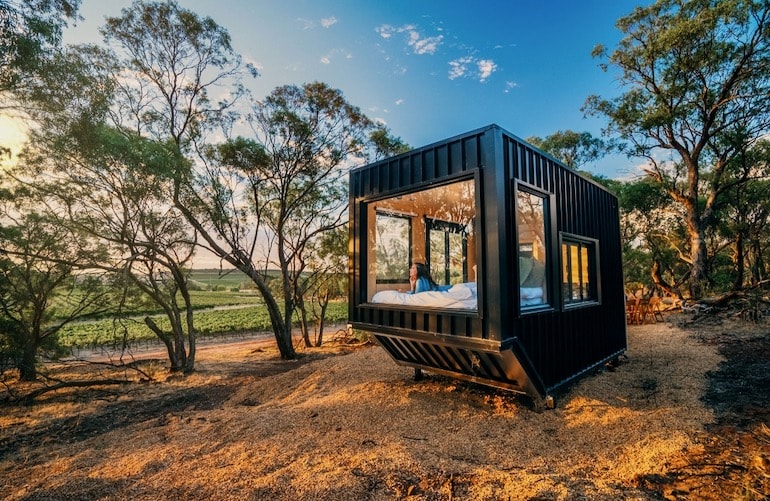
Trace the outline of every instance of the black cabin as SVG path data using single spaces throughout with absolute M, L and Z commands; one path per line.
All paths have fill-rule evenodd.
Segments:
M 618 206 L 617 198 L 604 188 L 494 124 L 489 126 L 356 169 L 350 173 L 350 268 L 349 317 L 352 327 L 370 332 L 397 363 L 527 394 L 539 405 L 553 405 L 551 392 L 582 374 L 619 356 L 627 349 Z M 409 269 L 412 262 L 425 262 L 441 290 L 410 294 Z

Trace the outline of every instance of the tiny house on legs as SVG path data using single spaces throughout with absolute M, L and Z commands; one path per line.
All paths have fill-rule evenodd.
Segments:
M 539 405 L 552 405 L 551 392 L 590 370 L 615 359 L 627 349 L 618 206 L 617 198 L 599 185 L 495 125 L 489 126 L 356 169 L 350 173 L 350 270 L 349 317 L 352 327 L 370 332 L 396 363 L 527 394 Z M 412 262 L 426 263 L 434 280 L 443 287 L 428 292 L 410 293 L 409 270 Z

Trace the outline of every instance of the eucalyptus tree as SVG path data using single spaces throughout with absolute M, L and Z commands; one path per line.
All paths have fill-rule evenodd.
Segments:
M 308 251 L 320 236 L 341 226 L 345 222 L 347 203 L 347 168 L 366 157 L 372 122 L 356 107 L 347 102 L 341 91 L 315 81 L 301 86 L 288 85 L 277 88 L 262 101 L 255 102 L 247 120 L 253 133 L 251 138 L 238 137 L 210 150 L 205 173 L 180 192 L 176 200 L 214 253 L 251 277 L 265 301 L 282 358 L 294 358 L 295 352 L 292 343 L 292 316 L 304 300 L 302 277 L 306 270 Z M 271 266 L 280 269 L 280 298 L 276 298 L 266 279 L 265 271 Z
M 63 202 L 69 209 L 70 220 L 80 227 L 86 227 L 113 246 L 116 262 L 136 285 L 161 306 L 170 322 L 172 332 L 165 332 L 148 316 L 144 321 L 166 345 L 173 370 L 194 371 L 196 334 L 187 279 L 196 246 L 196 233 L 173 203 L 175 190 L 181 179 L 190 176 L 193 163 L 189 158 L 209 131 L 227 124 L 232 117 L 232 105 L 245 92 L 238 79 L 242 69 L 240 59 L 233 51 L 227 31 L 208 17 L 203 18 L 173 2 L 137 2 L 121 11 L 121 16 L 108 18 L 102 30 L 107 51 L 92 50 L 92 68 L 102 68 L 110 85 L 109 100 L 102 117 L 76 122 L 80 129 L 73 131 L 75 158 L 71 159 L 78 167 L 60 186 L 70 185 L 69 193 L 78 193 Z M 60 173 L 71 174 L 61 168 Z M 59 194 L 68 192 L 59 188 Z
M 115 113 L 115 121 L 125 128 L 161 141 L 171 140 L 181 153 L 189 154 L 196 146 L 196 141 L 204 141 L 206 133 L 228 127 L 237 115 L 234 106 L 246 92 L 241 82 L 244 70 L 256 77 L 257 71 L 250 65 L 244 65 L 239 55 L 233 50 L 229 33 L 209 17 L 201 17 L 189 10 L 182 8 L 174 1 L 152 2 L 135 1 L 131 6 L 122 10 L 120 17 L 109 17 L 101 31 L 116 63 L 122 71 L 116 80 L 119 106 Z M 179 164 L 179 173 L 188 168 L 190 164 Z
M 739 179 L 728 174 L 734 158 L 769 130 L 770 123 L 770 12 L 765 0 L 659 0 L 649 6 L 636 8 L 616 24 L 625 35 L 611 54 L 602 45 L 594 48 L 594 55 L 605 59 L 605 66 L 619 69 L 618 79 L 625 91 L 619 96 L 610 100 L 591 95 L 584 108 L 589 112 L 605 116 L 609 119 L 608 133 L 616 134 L 627 143 L 628 154 L 648 160 L 647 175 L 663 188 L 672 202 L 682 207 L 689 249 L 683 258 L 689 267 L 689 293 L 694 298 L 702 296 L 709 279 L 707 241 L 707 233 L 715 224 L 718 209 L 726 195 Z
M 148 315 L 143 320 L 166 346 L 172 371 L 192 372 L 195 367 L 196 341 L 192 301 L 188 286 L 189 271 L 196 246 L 195 236 L 181 214 L 168 202 L 169 184 L 165 174 L 169 163 L 176 163 L 174 145 L 146 139 L 102 124 L 97 124 L 72 136 L 72 142 L 64 152 L 52 147 L 47 153 L 49 157 L 58 154 L 55 160 L 47 160 L 52 166 L 45 181 L 38 183 L 37 188 L 54 212 L 59 213 L 62 223 L 90 237 L 109 249 L 109 255 L 90 261 L 90 268 L 111 270 L 122 275 L 127 283 L 133 284 L 161 308 L 169 321 L 170 331 L 165 331 Z
M 317 321 L 317 329 L 314 341 L 311 343 L 308 335 L 304 336 L 307 345 L 321 346 L 324 338 L 325 320 L 325 312 L 333 299 L 346 296 L 348 289 L 348 278 L 347 271 L 348 261 L 349 229 L 347 224 L 324 233 L 315 240 L 308 259 L 310 263 L 309 267 L 312 271 L 305 280 L 303 288 L 310 291 L 310 309 L 312 317 Z
M 125 70 L 125 77 L 117 79 L 120 108 L 114 111 L 120 119 L 115 120 L 123 129 L 132 128 L 140 135 L 175 144 L 180 162 L 170 164 L 164 174 L 172 185 L 169 198 L 199 236 L 198 243 L 223 261 L 245 273 L 264 297 L 282 358 L 295 357 L 291 336 L 292 316 L 303 296 L 297 282 L 304 268 L 301 257 L 315 236 L 342 223 L 347 202 L 345 168 L 362 154 L 374 126 L 361 112 L 345 101 L 340 92 L 318 83 L 278 88 L 263 100 L 255 102 L 246 117 L 251 130 L 250 138 L 235 137 L 215 147 L 207 146 L 215 128 L 230 135 L 237 111 L 235 107 L 245 93 L 241 80 L 245 72 L 257 75 L 232 49 L 228 33 L 209 18 L 201 19 L 173 2 L 135 3 L 118 18 L 109 18 L 103 32 L 116 60 Z M 271 290 L 266 269 L 276 265 L 281 271 L 282 309 Z M 377 138 L 383 149 L 400 147 L 400 140 L 383 141 L 382 134 Z
M 369 138 L 373 151 L 373 160 L 378 160 L 407 152 L 411 149 L 410 145 L 406 143 L 399 137 L 393 136 L 388 127 L 379 122 L 370 133 Z
M 747 285 L 756 285 L 762 283 L 768 276 L 766 255 L 770 241 L 766 228 L 770 218 L 770 142 L 762 140 L 741 155 L 733 159 L 734 165 L 730 173 L 743 182 L 734 182 L 729 194 L 724 201 L 716 230 L 721 238 L 723 248 L 730 249 L 730 256 L 733 269 L 732 284 L 737 291 Z
M 619 200 L 621 216 L 621 232 L 624 267 L 624 277 L 627 284 L 642 284 L 648 291 L 657 288 L 677 297 L 683 297 L 682 287 L 686 285 L 687 269 L 682 263 L 682 258 L 686 253 L 687 233 L 683 223 L 683 215 L 680 207 L 671 205 L 661 186 L 649 177 L 619 183 L 614 188 Z
M 58 217 L 62 224 L 90 236 L 109 248 L 108 258 L 90 263 L 94 268 L 118 270 L 153 299 L 164 311 L 170 322 L 171 332 L 165 332 L 149 317 L 144 320 L 167 346 L 172 370 L 194 371 L 196 335 L 192 317 L 192 306 L 187 287 L 187 273 L 195 247 L 195 234 L 171 204 L 173 185 L 170 174 L 189 165 L 182 155 L 178 135 L 158 133 L 155 111 L 143 99 L 151 99 L 151 94 L 142 88 L 142 82 L 128 77 L 126 68 L 115 54 L 92 46 L 71 47 L 52 60 L 38 83 L 19 96 L 27 102 L 34 124 L 28 149 L 24 156 L 18 179 L 34 188 L 33 192 L 47 208 L 49 217 Z

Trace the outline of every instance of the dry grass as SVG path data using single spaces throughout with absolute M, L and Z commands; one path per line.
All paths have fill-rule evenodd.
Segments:
M 277 499 L 370 500 L 399 499 L 451 500 L 548 499 L 670 499 L 743 497 L 757 500 L 767 485 L 770 434 L 762 428 L 740 435 L 756 437 L 741 455 L 729 458 L 740 466 L 717 474 L 697 467 L 692 458 L 712 457 L 714 413 L 702 402 L 709 371 L 716 371 L 722 359 L 715 344 L 701 342 L 690 332 L 665 324 L 629 327 L 628 360 L 615 370 L 586 377 L 557 398 L 557 409 L 536 414 L 515 396 L 429 374 L 425 381 L 413 382 L 411 369 L 395 365 L 380 348 L 331 345 L 296 362 L 280 362 L 271 346 L 239 343 L 224 349 L 201 350 L 196 375 L 96 394 L 59 394 L 29 407 L 5 407 L 0 420 L 0 498 L 11 500 L 42 499 Z

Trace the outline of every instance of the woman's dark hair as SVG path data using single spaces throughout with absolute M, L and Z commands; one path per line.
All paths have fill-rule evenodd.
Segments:
M 438 287 L 438 285 L 431 276 L 429 268 L 425 263 L 419 262 L 415 262 L 414 264 L 417 270 L 417 278 L 426 278 L 429 282 L 432 288 Z

